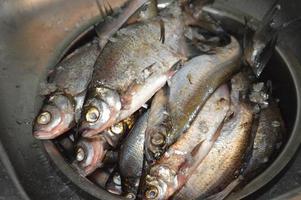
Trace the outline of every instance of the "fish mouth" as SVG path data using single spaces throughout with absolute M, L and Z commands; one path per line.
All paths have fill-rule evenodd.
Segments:
M 69 130 L 72 125 L 74 118 L 74 109 L 73 105 L 70 100 L 66 97 L 62 95 L 59 95 L 50 97 L 48 102 L 46 106 L 44 106 L 42 110 L 34 122 L 33 135 L 35 138 L 44 140 L 49 139 L 53 139 L 64 133 Z

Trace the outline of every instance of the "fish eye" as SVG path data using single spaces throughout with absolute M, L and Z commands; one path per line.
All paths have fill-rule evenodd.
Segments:
M 111 127 L 110 130 L 111 132 L 118 135 L 123 133 L 125 129 L 123 124 L 124 123 L 120 122 L 116 124 Z
M 164 135 L 160 133 L 158 133 L 154 134 L 151 138 L 151 143 L 156 146 L 161 146 L 165 144 L 165 139 Z
M 41 125 L 45 125 L 49 123 L 51 121 L 52 117 L 50 112 L 46 111 L 45 111 L 41 113 L 40 114 L 37 118 L 37 123 Z
M 157 188 L 153 186 L 154 187 L 149 188 L 145 193 L 145 197 L 148 199 L 155 199 L 158 195 L 159 192 Z
M 86 156 L 85 157 L 85 152 L 83 148 L 79 147 L 76 152 L 76 159 L 79 163 L 80 162 L 84 160 Z
M 96 107 L 92 107 L 88 109 L 85 116 L 86 121 L 92 123 L 96 122 L 99 118 L 101 113 L 100 112 Z

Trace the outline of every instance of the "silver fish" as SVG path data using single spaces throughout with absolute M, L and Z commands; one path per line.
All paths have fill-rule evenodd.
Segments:
M 182 42 L 183 28 L 180 17 L 170 17 L 168 18 L 162 18 L 139 24 L 132 25 L 118 31 L 114 42 L 109 42 L 97 60 L 95 65 L 95 69 L 85 105 L 80 128 L 81 132 L 84 137 L 89 137 L 99 133 L 109 127 L 113 124 L 129 116 L 137 110 L 158 91 L 175 72 L 173 66 L 186 58 L 182 51 L 182 47 L 185 46 Z M 162 20 L 164 23 L 164 43 L 160 39 L 162 32 Z M 93 109 L 92 115 L 88 114 Z
M 77 50 L 62 61 L 56 68 L 53 74 L 51 75 L 49 84 L 55 87 L 53 92 L 52 90 L 47 100 L 36 119 L 34 125 L 33 135 L 39 139 L 52 139 L 64 133 L 72 128 L 75 123 L 79 118 L 86 92 L 86 89 L 92 77 L 94 63 L 100 51 L 97 44 L 93 43 L 84 46 Z
M 173 129 L 171 132 L 169 139 L 171 144 L 186 130 L 195 118 L 197 114 L 211 94 L 222 84 L 229 80 L 232 75 L 240 69 L 240 57 L 241 53 L 240 46 L 237 40 L 232 37 L 230 44 L 224 47 L 220 47 L 216 49 L 216 53 L 212 55 L 201 55 L 192 59 L 185 64 L 182 69 L 177 72 L 172 78 L 170 82 L 169 103 L 169 108 Z
M 170 197 L 185 184 L 189 175 L 202 159 L 207 155 L 218 135 L 218 131 L 223 123 L 229 109 L 230 105 L 229 91 L 227 85 L 222 85 L 216 90 L 204 105 L 189 129 L 169 148 L 155 164 L 151 166 L 148 174 L 146 177 L 146 189 L 144 193 L 145 199 L 167 199 Z M 195 153 L 198 152 L 196 157 Z
M 122 181 L 124 196 L 131 196 L 134 198 L 136 197 L 142 171 L 143 163 L 143 151 L 144 145 L 145 131 L 147 126 L 148 112 L 140 117 L 133 128 L 129 134 L 125 139 L 120 149 L 119 164 L 119 169 Z

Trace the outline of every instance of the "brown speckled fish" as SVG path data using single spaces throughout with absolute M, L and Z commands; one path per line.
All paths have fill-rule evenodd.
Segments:
M 237 87 L 232 81 L 231 102 L 231 106 L 229 115 L 220 131 L 220 135 L 213 146 L 209 153 L 201 163 L 197 167 L 195 171 L 191 174 L 189 179 L 185 185 L 174 198 L 177 199 L 195 199 L 199 198 L 204 199 L 224 189 L 229 184 L 239 176 L 241 168 L 251 137 L 251 131 L 253 120 L 253 116 L 252 107 L 248 104 L 240 100 L 239 96 L 242 87 Z

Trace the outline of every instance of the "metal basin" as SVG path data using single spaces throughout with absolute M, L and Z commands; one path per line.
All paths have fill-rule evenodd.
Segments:
M 0 95 L 0 123 L 1 131 L 0 138 L 18 180 L 30 198 L 33 195 L 42 199 L 46 199 L 49 193 L 49 199 L 55 199 L 54 194 L 58 188 L 45 186 L 45 182 L 50 185 L 55 183 L 56 178 L 50 179 L 45 179 L 45 173 L 53 173 L 69 184 L 68 191 L 74 191 L 85 198 L 110 199 L 120 199 L 119 197 L 112 195 L 96 186 L 88 180 L 79 176 L 66 161 L 50 140 L 42 143 L 34 139 L 31 134 L 32 128 L 32 121 L 41 105 L 42 101 L 38 93 L 39 83 L 47 77 L 47 71 L 59 61 L 78 38 L 85 34 L 95 23 L 101 19 L 94 0 L 58 0 L 54 1 L 46 0 L 20 0 L 18 1 L 2 1 L 0 8 Z M 254 192 L 273 179 L 284 167 L 293 156 L 299 146 L 301 139 L 300 101 L 301 95 L 301 69 L 300 60 L 295 57 L 296 49 L 289 46 L 278 45 L 276 52 L 263 75 L 263 80 L 272 80 L 275 91 L 274 95 L 280 99 L 280 107 L 285 120 L 288 132 L 286 136 L 282 150 L 267 169 L 241 190 L 232 194 L 228 199 L 240 199 Z M 219 18 L 230 32 L 237 33 L 242 25 L 244 13 L 238 8 L 232 9 L 225 3 L 218 3 L 213 7 L 207 9 L 207 11 Z M 301 38 L 292 38 L 292 43 L 301 44 Z M 45 150 L 50 157 L 45 157 Z M 41 180 L 35 180 L 38 176 Z M 291 39 L 285 36 L 287 40 Z

